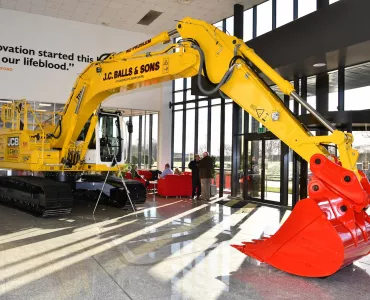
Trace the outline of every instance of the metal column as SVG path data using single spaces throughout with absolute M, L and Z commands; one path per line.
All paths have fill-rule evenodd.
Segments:
M 232 172 L 231 179 L 232 177 L 231 190 L 231 196 L 237 196 L 239 184 L 239 170 L 241 155 L 241 131 L 242 109 L 237 103 L 233 102 L 232 135 Z M 243 24 L 244 10 L 244 6 L 239 4 L 234 4 L 234 36 L 243 39 Z M 245 152 L 244 155 L 248 155 Z
M 221 99 L 221 106 L 220 127 L 220 158 L 219 183 L 219 197 L 223 197 L 224 183 L 224 174 L 225 176 L 224 168 L 225 158 L 224 154 L 225 144 L 225 99 Z
M 153 134 L 153 114 L 150 114 L 149 117 L 149 147 L 148 164 L 150 170 L 152 166 L 152 160 L 153 154 L 152 156 L 153 148 L 152 144 Z
M 300 199 L 304 199 L 307 198 L 307 191 L 308 171 L 308 163 L 300 157 L 300 180 L 299 184 L 300 186 L 299 191 L 300 195 Z M 307 77 L 303 77 L 302 79 L 301 77 L 301 97 L 305 100 L 307 101 Z M 301 105 L 302 115 L 307 113 L 305 108 Z
M 286 206 L 288 206 L 288 201 L 289 193 L 288 195 L 289 177 L 289 148 L 285 143 L 281 141 L 281 149 L 280 170 L 280 204 Z M 286 107 L 289 107 L 289 102 L 290 98 L 288 95 L 284 95 L 284 103 Z
M 299 180 L 300 176 L 299 167 L 299 161 L 300 157 L 297 153 L 293 152 L 293 156 L 292 175 L 292 206 L 293 206 L 298 202 L 299 198 Z M 297 117 L 299 113 L 299 103 L 296 101 L 294 101 L 294 110 L 293 112 Z M 299 89 L 300 91 L 299 84 L 299 79 L 295 77 L 294 82 L 294 87 L 297 93 L 299 94 Z
M 142 117 L 140 114 L 139 119 L 139 133 L 138 150 L 138 169 L 142 168 L 141 167 L 142 151 Z

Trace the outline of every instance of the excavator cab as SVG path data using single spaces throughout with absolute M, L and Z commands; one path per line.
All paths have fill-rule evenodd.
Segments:
M 118 163 L 125 163 L 128 144 L 127 133 L 127 127 L 120 112 L 110 112 L 102 110 L 98 112 L 98 120 L 96 126 L 95 124 L 94 132 L 90 141 L 86 155 L 86 163 L 103 164 L 110 165 L 113 160 L 113 156 L 115 156 Z M 85 126 L 83 131 L 80 133 L 81 140 L 84 140 L 84 135 L 86 135 L 91 122 L 88 122 Z

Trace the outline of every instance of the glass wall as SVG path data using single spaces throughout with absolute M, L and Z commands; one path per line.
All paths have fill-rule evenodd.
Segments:
M 248 199 L 265 199 L 275 203 L 282 201 L 288 205 L 294 205 L 295 201 L 291 191 L 297 187 L 297 183 L 294 179 L 304 171 L 304 164 L 298 161 L 292 150 L 287 148 L 275 137 L 269 131 L 265 132 L 261 124 L 246 114 L 241 113 L 240 125 L 241 131 L 233 132 L 233 104 L 231 99 L 212 99 L 205 97 L 196 97 L 191 94 L 190 86 L 191 80 L 175 80 L 173 95 L 173 151 L 173 158 L 174 166 L 185 168 L 195 152 L 200 153 L 207 151 L 215 157 L 217 173 L 215 183 L 220 190 Z M 270 0 L 244 11 L 243 38 L 246 42 L 250 40 L 255 36 L 259 36 L 273 30 L 274 24 L 279 27 L 314 12 L 317 8 L 317 0 Z M 359 110 L 370 109 L 370 63 L 367 65 L 355 66 L 345 69 L 343 81 L 345 89 L 340 92 L 339 81 L 339 75 L 337 69 L 328 73 L 329 81 L 328 107 L 329 111 L 339 111 L 339 94 L 344 96 L 344 110 Z M 315 109 L 317 107 L 316 82 L 320 77 L 316 76 L 298 78 L 298 90 Z M 356 146 L 360 153 L 360 162 L 363 169 L 369 168 L 367 157 L 370 153 L 366 147 L 370 133 L 362 128 L 360 132 L 354 133 Z M 213 24 L 221 30 L 230 34 L 234 34 L 234 17 L 232 16 Z M 291 99 L 288 105 L 291 111 L 299 118 L 304 110 Z M 233 163 L 233 142 L 238 144 L 239 149 L 234 149 L 241 156 Z M 237 171 L 238 178 L 235 186 L 231 179 L 233 169 Z M 276 87 L 272 87 L 283 102 L 285 97 Z M 368 75 L 364 81 L 357 80 L 359 73 Z M 305 188 L 302 180 L 298 185 L 298 191 Z M 307 81 L 307 93 L 302 94 L 302 89 Z M 248 132 L 244 132 L 244 121 L 248 122 Z M 317 135 L 316 129 L 309 129 L 313 135 Z M 286 172 L 286 178 L 281 174 L 283 168 Z M 287 181 L 283 189 L 281 184 L 283 180 Z M 186 132 L 184 145 L 182 134 Z M 221 115 L 221 111 L 225 111 L 225 116 Z M 265 134 L 266 138 L 261 138 L 261 134 Z M 330 0 L 330 4 L 338 1 Z M 186 117 L 186 123 L 182 122 Z
M 345 110 L 359 110 L 370 109 L 370 81 L 362 78 L 361 74 L 368 74 L 370 77 L 370 63 L 366 63 L 364 64 L 358 65 L 346 68 L 345 71 L 345 102 L 344 106 Z
M 185 166 L 187 167 L 189 162 L 194 159 L 194 155 L 195 137 L 195 109 L 190 109 L 186 111 L 186 149 Z
M 243 20 L 244 18 L 243 27 L 243 40 L 246 42 L 252 39 L 253 37 L 253 9 L 249 9 L 245 11 L 244 10 L 244 15 Z
M 133 130 L 131 140 L 132 141 L 131 146 L 131 157 L 130 162 L 133 164 L 138 164 L 139 148 L 139 116 L 133 116 L 132 119 Z
M 298 18 L 302 17 L 306 15 L 315 11 L 317 7 L 317 0 L 298 0 Z
M 152 169 L 157 169 L 158 167 L 157 161 L 158 159 L 158 118 L 158 114 L 153 114 L 152 131 L 152 154 L 151 154 L 153 159 L 152 163 L 150 167 Z
M 173 163 L 173 168 L 182 168 L 182 145 L 183 125 L 183 110 L 178 110 L 180 111 L 175 111 L 174 116 L 174 137 L 173 142 L 174 140 L 174 145 L 173 147 L 174 151 L 173 158 L 174 156 Z
M 269 0 L 257 6 L 257 36 L 261 35 L 267 32 L 272 30 L 272 0 Z
M 293 0 L 276 0 L 276 27 L 279 27 L 293 21 Z
M 329 97 L 328 110 L 331 111 L 338 111 L 338 71 L 334 71 L 329 73 Z
M 231 35 L 234 35 L 234 17 L 231 17 L 226 19 L 226 32 Z

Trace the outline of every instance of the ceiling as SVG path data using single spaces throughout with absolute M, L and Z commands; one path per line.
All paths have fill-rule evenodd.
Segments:
M 0 0 L 0 8 L 15 10 L 36 14 L 88 23 L 150 34 L 156 34 L 162 31 L 175 28 L 176 21 L 188 16 L 206 21 L 210 23 L 214 23 L 222 19 L 233 15 L 233 5 L 238 3 L 244 5 L 245 10 L 267 0 L 190 0 L 192 3 L 186 4 L 179 3 L 185 0 Z M 137 24 L 151 9 L 163 13 L 148 26 Z

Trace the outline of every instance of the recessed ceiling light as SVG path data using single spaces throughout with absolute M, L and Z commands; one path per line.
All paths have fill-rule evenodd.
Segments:
M 44 103 L 39 103 L 39 106 L 43 106 L 47 107 L 52 106 L 52 104 Z
M 7 100 L 0 100 L 0 103 L 10 103 L 13 101 Z
M 46 110 L 44 109 L 38 109 L 35 111 L 42 112 L 46 112 Z
M 312 66 L 316 67 L 322 67 L 326 66 L 326 63 L 317 63 Z

